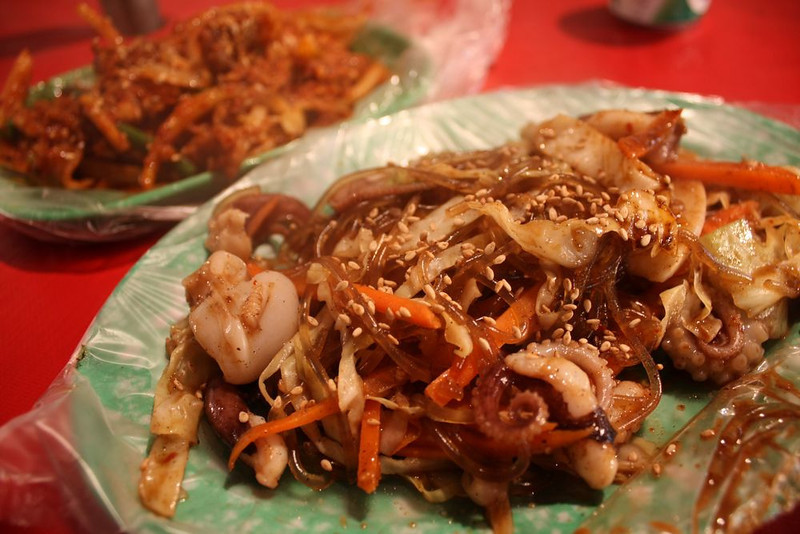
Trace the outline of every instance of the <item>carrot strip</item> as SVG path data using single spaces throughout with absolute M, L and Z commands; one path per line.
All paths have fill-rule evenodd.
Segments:
M 323 401 L 309 405 L 284 418 L 271 421 L 253 427 L 243 434 L 232 450 L 228 462 L 228 469 L 232 470 L 236 461 L 244 449 L 257 440 L 272 435 L 297 428 L 314 422 L 339 412 L 338 398 L 332 395 Z
M 28 50 L 24 49 L 17 57 L 7 78 L 0 94 L 0 128 L 5 128 L 6 122 L 12 119 L 14 114 L 25 106 L 25 101 L 31 81 L 33 64 L 32 57 Z
M 496 320 L 496 328 L 500 331 L 512 337 L 510 338 L 495 335 L 493 340 L 498 347 L 508 343 L 517 338 L 513 335 L 515 325 L 523 334 L 536 326 L 536 301 L 540 289 L 540 285 L 536 284 L 523 292 Z
M 381 476 L 379 453 L 381 430 L 380 426 L 381 404 L 375 399 L 366 399 L 361 423 L 360 442 L 357 476 L 357 486 L 367 493 L 372 493 L 377 489 Z
M 420 327 L 434 329 L 438 329 L 442 327 L 442 323 L 439 317 L 427 306 L 419 301 L 398 296 L 380 291 L 372 287 L 360 284 L 354 284 L 354 286 L 361 294 L 374 302 L 376 310 L 385 313 L 389 310 L 398 318 L 405 321 Z M 401 312 L 401 308 L 408 310 L 408 314 Z
M 122 43 L 123 39 L 121 35 L 109 18 L 96 11 L 85 3 L 80 3 L 77 9 L 78 13 L 94 30 L 98 35 L 109 43 L 117 45 Z
M 144 161 L 142 173 L 139 178 L 140 186 L 144 189 L 150 189 L 154 187 L 161 164 L 172 156 L 174 149 L 172 145 L 176 138 L 194 122 L 210 111 L 220 103 L 235 96 L 236 86 L 217 86 L 196 94 L 182 98 L 172 112 L 159 127 L 154 137 Z
M 463 390 L 474 378 L 494 361 L 493 354 L 503 345 L 515 341 L 516 337 L 513 332 L 516 326 L 523 334 L 536 326 L 535 305 L 540 286 L 537 284 L 524 291 L 496 320 L 496 327 L 499 332 L 491 335 L 489 340 L 493 348 L 487 352 L 476 347 L 471 353 L 464 358 L 455 358 L 450 367 L 433 380 L 425 389 L 425 395 L 442 407 L 452 400 L 462 398 Z
M 758 208 L 758 203 L 755 201 L 747 201 L 735 204 L 720 210 L 707 217 L 702 230 L 701 235 L 707 234 L 719 228 L 737 220 L 745 218 L 749 220 L 753 220 L 757 218 Z
M 113 120 L 102 107 L 102 101 L 100 96 L 96 93 L 87 93 L 79 96 L 79 101 L 85 114 L 89 119 L 102 134 L 113 148 L 118 152 L 124 152 L 130 149 L 130 142 L 128 138 L 117 126 Z
M 738 162 L 708 161 L 704 160 L 678 159 L 679 160 L 651 164 L 652 168 L 660 173 L 669 175 L 672 179 L 694 179 L 705 183 L 751 190 L 783 194 L 800 195 L 800 175 L 785 168 L 767 165 L 763 163 L 746 161 Z

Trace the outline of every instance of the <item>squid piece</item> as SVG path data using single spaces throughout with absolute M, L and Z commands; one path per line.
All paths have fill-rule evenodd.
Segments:
M 188 301 L 193 305 L 189 315 L 189 323 L 199 344 L 217 361 L 227 382 L 234 384 L 244 384 L 254 381 L 276 353 L 298 330 L 299 299 L 293 283 L 286 276 L 274 271 L 263 271 L 249 280 L 245 263 L 234 255 L 223 251 L 213 253 L 202 267 L 184 280 Z
M 232 193 L 216 207 L 209 222 L 209 233 L 205 243 L 209 251 L 227 251 L 245 261 L 249 260 L 255 247 L 272 235 L 280 235 L 287 236 L 300 225 L 307 222 L 311 215 L 309 208 L 296 198 L 281 194 L 271 193 L 262 193 L 258 187 L 252 187 Z
M 600 406 L 588 376 L 580 367 L 571 361 L 559 355 L 545 356 L 531 350 L 526 350 L 505 357 L 505 364 L 516 373 L 532 378 L 537 378 L 551 385 L 557 392 L 561 394 L 571 418 L 576 420 L 589 416 Z
M 686 295 L 681 311 L 672 318 L 665 331 L 662 347 L 672 360 L 676 368 L 688 371 L 694 380 L 701 381 L 710 380 L 718 384 L 724 384 L 747 373 L 763 359 L 764 349 L 762 345 L 769 337 L 767 326 L 760 320 L 748 317 L 732 303 L 729 297 L 718 292 L 712 292 L 712 315 L 700 315 L 701 303 L 693 291 L 688 291 Z

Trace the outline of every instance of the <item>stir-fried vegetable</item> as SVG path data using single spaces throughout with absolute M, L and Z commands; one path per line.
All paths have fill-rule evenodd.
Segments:
M 387 476 L 401 474 L 431 501 L 465 496 L 484 508 L 495 532 L 513 529 L 510 494 L 524 495 L 536 465 L 568 472 L 595 490 L 631 476 L 651 451 L 632 438 L 661 399 L 662 378 L 653 353 L 660 349 L 696 379 L 724 384 L 750 371 L 763 357 L 762 343 L 785 332 L 788 301 L 800 295 L 800 221 L 786 200 L 741 189 L 715 189 L 705 175 L 728 167 L 702 163 L 700 175 L 677 172 L 668 180 L 659 169 L 679 169 L 679 140 L 685 129 L 679 109 L 650 114 L 611 110 L 579 119 L 561 116 L 524 128 L 522 140 L 490 150 L 429 155 L 409 165 L 364 170 L 337 181 L 312 210 L 282 195 L 243 190 L 219 205 L 210 222 L 209 261 L 184 280 L 194 339 L 216 360 L 228 384 L 214 384 L 205 404 L 213 429 L 234 448 L 228 465 L 242 459 L 255 469 L 257 481 L 273 489 L 287 465 L 297 480 L 318 489 L 343 479 L 372 494 Z M 263 289 L 265 279 L 277 275 L 293 297 L 281 309 Z M 253 253 L 275 233 L 283 238 L 268 259 Z M 250 349 L 267 329 L 272 344 L 268 355 Z
M 71 188 L 108 187 L 123 189 L 146 189 L 187 176 L 187 172 L 214 171 L 230 179 L 237 177 L 246 158 L 273 149 L 302 135 L 310 127 L 329 124 L 350 116 L 356 102 L 388 78 L 388 68 L 368 56 L 350 49 L 364 23 L 363 17 L 333 14 L 329 11 L 283 12 L 266 3 L 248 2 L 212 9 L 176 25 L 165 37 L 124 39 L 108 18 L 82 3 L 77 11 L 97 33 L 93 77 L 80 84 L 67 84 L 58 95 L 25 106 L 31 80 L 32 58 L 26 50 L 21 53 L 0 94 L 0 130 L 13 129 L 15 135 L 0 135 L 0 164 L 26 176 L 32 184 Z M 130 167 L 136 169 L 136 180 L 130 180 Z M 138 141 L 131 139 L 131 131 L 139 132 Z

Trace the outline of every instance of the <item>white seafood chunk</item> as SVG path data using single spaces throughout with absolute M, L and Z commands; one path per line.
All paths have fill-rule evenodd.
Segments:
M 254 381 L 278 351 L 297 332 L 299 300 L 294 284 L 283 274 L 273 271 L 265 271 L 248 280 L 246 266 L 242 260 L 228 252 L 216 251 L 203 266 L 184 282 L 188 292 L 194 291 L 196 304 L 189 313 L 189 322 L 198 343 L 216 360 L 222 371 L 226 381 L 232 384 L 242 384 Z
M 571 361 L 561 356 L 543 356 L 529 350 L 525 350 L 505 357 L 505 364 L 516 373 L 545 381 L 561 394 L 571 417 L 577 419 L 591 414 L 599 405 L 590 380 L 585 371 Z

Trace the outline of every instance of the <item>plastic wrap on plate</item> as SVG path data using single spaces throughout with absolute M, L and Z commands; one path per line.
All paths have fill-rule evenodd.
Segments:
M 165 342 L 170 326 L 188 313 L 182 279 L 202 264 L 208 255 L 203 245 L 213 200 L 171 231 L 136 264 L 99 313 L 66 368 L 34 409 L 0 428 L 0 519 L 16 524 L 35 524 L 58 518 L 82 530 L 197 532 L 280 530 L 319 531 L 435 532 L 457 530 L 488 531 L 482 511 L 465 500 L 431 505 L 402 480 L 388 477 L 369 497 L 355 487 L 337 483 L 321 492 L 313 491 L 286 475 L 276 490 L 259 487 L 244 470 L 226 468 L 227 451 L 204 422 L 200 424 L 200 442 L 191 452 L 183 485 L 185 496 L 172 520 L 157 517 L 141 507 L 136 492 L 140 464 L 147 454 L 154 389 L 166 363 Z M 742 154 L 776 164 L 800 164 L 800 132 L 747 111 L 698 96 L 589 84 L 574 86 L 551 86 L 500 92 L 427 105 L 383 117 L 311 132 L 290 152 L 254 170 L 223 194 L 252 185 L 291 194 L 310 204 L 341 174 L 390 162 L 405 163 L 429 152 L 493 147 L 516 138 L 525 122 L 546 119 L 558 111 L 575 116 L 599 109 L 626 107 L 641 110 L 682 106 L 689 130 L 684 143 L 704 156 L 737 160 Z M 797 502 L 798 467 L 795 458 L 800 439 L 793 426 L 778 422 L 768 429 L 774 439 L 749 457 L 751 468 L 738 470 L 743 480 L 734 493 L 705 491 L 702 482 L 716 473 L 717 449 L 728 429 L 765 430 L 760 421 L 749 428 L 729 426 L 731 409 L 743 404 L 765 412 L 797 414 L 798 364 L 798 324 L 793 325 L 789 335 L 769 348 L 764 376 L 785 387 L 754 389 L 750 377 L 720 393 L 672 370 L 659 407 L 646 420 L 640 435 L 662 449 L 660 477 L 644 474 L 628 483 L 601 491 L 580 491 L 577 484 L 555 482 L 546 491 L 513 501 L 514 525 L 522 532 L 575 531 L 588 517 L 588 525 L 603 530 L 603 525 L 676 525 L 682 531 L 697 499 L 703 499 L 695 517 L 701 526 L 715 520 L 723 508 L 749 518 L 749 510 L 733 505 L 766 495 L 750 477 L 767 475 L 776 481 L 771 505 L 757 517 L 762 521 Z
M 509 0 L 462 0 L 447 2 L 421 2 L 410 0 L 372 2 L 374 22 L 366 26 L 353 43 L 353 49 L 385 62 L 390 68 L 391 78 L 358 102 L 350 120 L 356 121 L 387 114 L 413 105 L 421 101 L 471 93 L 479 90 L 488 68 L 504 41 Z M 6 170 L 0 170 L 0 220 L 5 220 L 21 231 L 40 239 L 82 241 L 110 241 L 130 238 L 179 221 L 192 212 L 192 208 L 228 185 L 231 181 L 209 172 L 196 174 L 150 190 L 135 192 L 105 189 L 89 190 L 72 190 L 32 186 Z M 63 90 L 64 86 L 84 83 L 92 79 L 91 68 L 82 68 L 42 83 L 34 91 L 36 98 L 49 98 Z M 295 143 L 290 143 L 243 161 L 241 172 L 292 149 Z M 447 16 L 443 22 L 432 25 L 432 16 L 442 15 L 443 10 Z M 362 3 L 352 2 L 357 9 Z

